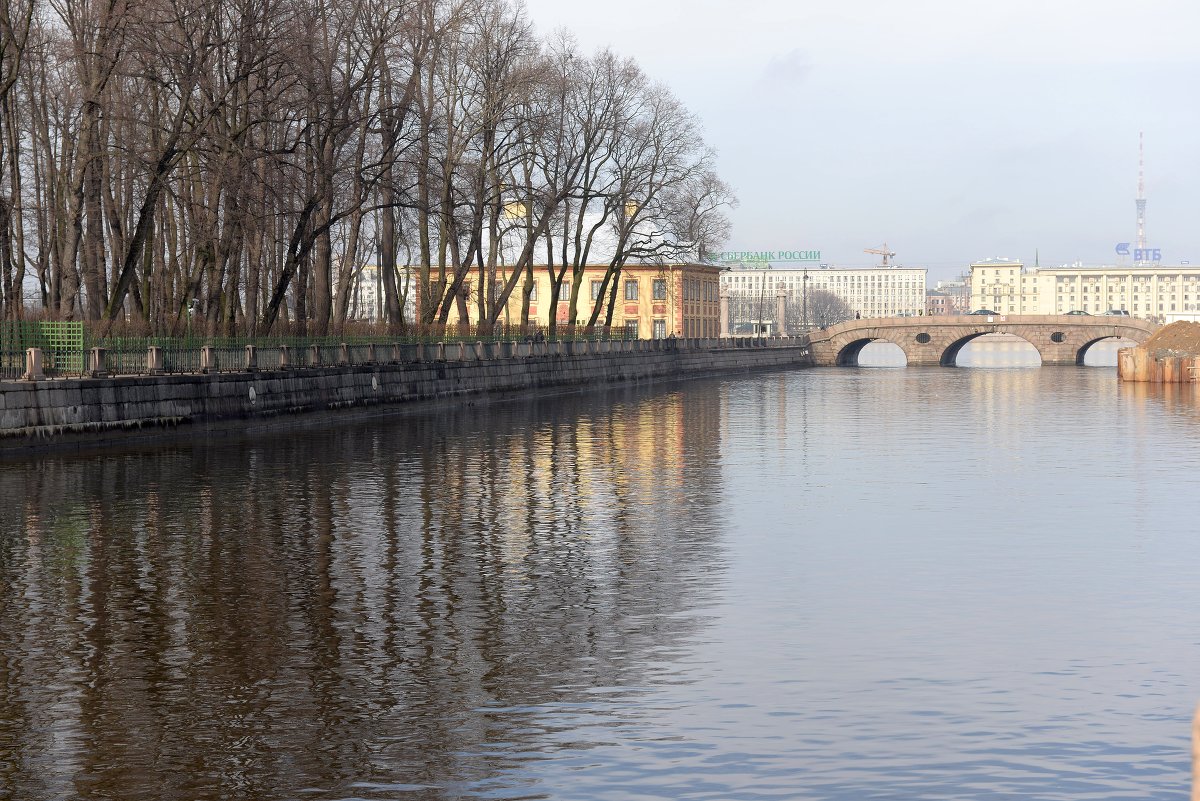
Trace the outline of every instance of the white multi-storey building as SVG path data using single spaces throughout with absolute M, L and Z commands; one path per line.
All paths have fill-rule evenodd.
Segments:
M 989 259 L 971 264 L 971 304 L 974 309 L 989 309 L 1002 314 L 1063 314 L 1073 311 L 1100 314 L 1110 311 L 1124 311 L 1132 316 L 1164 322 L 1186 319 L 1200 319 L 1200 267 L 1159 265 L 1145 266 L 1089 266 L 1075 265 L 1027 270 L 1019 260 Z
M 348 304 L 348 318 L 373 323 L 382 321 L 384 314 L 384 293 L 380 268 L 373 264 L 366 264 L 361 267 L 350 285 L 350 298 Z M 404 315 L 407 320 L 412 321 L 415 308 L 415 302 L 411 292 L 405 294 L 409 279 L 407 269 L 403 268 L 397 275 L 397 290 L 404 299 Z
M 787 267 L 736 265 L 721 275 L 721 286 L 727 293 L 733 306 L 759 303 L 765 310 L 763 317 L 772 317 L 779 289 L 784 289 L 788 304 L 802 304 L 805 291 L 827 291 L 844 300 L 855 315 L 865 318 L 924 314 L 927 270 L 922 268 L 889 267 L 885 268 Z

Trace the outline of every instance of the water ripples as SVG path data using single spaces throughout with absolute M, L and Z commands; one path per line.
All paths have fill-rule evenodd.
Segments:
M 0 798 L 49 799 L 549 799 L 1174 798 L 1186 787 L 1188 723 L 1199 665 L 1190 612 L 1200 601 L 1192 566 L 1200 421 L 1194 394 L 1117 386 L 1110 370 L 830 370 L 756 375 L 398 417 L 275 436 L 0 465 L 5 504 L 0 535 Z

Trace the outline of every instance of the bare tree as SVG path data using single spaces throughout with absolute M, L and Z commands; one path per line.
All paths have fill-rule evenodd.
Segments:
M 803 301 L 798 299 L 791 302 L 788 306 L 787 311 L 790 323 L 794 314 L 801 317 L 807 317 L 808 325 L 820 328 L 825 328 L 853 318 L 853 312 L 844 299 L 832 292 L 818 289 L 807 291 L 807 314 L 799 307 Z
M 33 0 L 5 0 L 0 6 L 0 317 L 19 318 L 22 314 L 25 267 L 22 180 L 20 165 L 22 137 L 17 125 L 18 103 L 17 82 L 23 71 L 23 63 L 34 23 L 36 6 Z
M 399 326 L 407 293 L 416 297 L 420 322 L 445 324 L 453 314 L 493 325 L 507 312 L 512 293 L 521 290 L 521 323 L 529 321 L 535 265 L 544 253 L 553 289 L 542 301 L 551 326 L 562 298 L 572 321 L 596 322 L 605 304 L 581 301 L 584 270 L 598 260 L 610 264 L 606 286 L 614 287 L 625 262 L 693 258 L 728 234 L 722 210 L 731 200 L 690 114 L 669 92 L 649 82 L 635 63 L 604 51 L 584 58 L 568 35 L 539 40 L 519 3 L 494 0 L 9 0 L 0 9 L 0 316 L 19 316 L 26 276 L 34 272 L 42 309 L 55 317 L 137 321 L 151 331 L 178 332 L 194 324 L 231 335 L 265 333 L 279 325 L 320 334 L 342 331 L 367 274 L 378 275 L 384 320 Z

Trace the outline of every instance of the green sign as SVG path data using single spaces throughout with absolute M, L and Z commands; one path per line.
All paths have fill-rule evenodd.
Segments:
M 709 254 L 709 260 L 723 263 L 746 262 L 816 262 L 821 260 L 821 252 L 817 250 L 779 250 L 775 251 L 726 251 Z

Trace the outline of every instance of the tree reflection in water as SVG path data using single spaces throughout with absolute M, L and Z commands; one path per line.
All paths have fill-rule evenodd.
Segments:
M 716 382 L 687 390 L 643 390 L 390 418 L 336 428 L 88 457 L 57 457 L 0 466 L 7 506 L 0 542 L 0 796 L 25 799 L 185 799 L 330 798 L 426 788 L 430 798 L 456 795 L 509 772 L 514 791 L 523 780 L 510 769 L 543 749 L 555 714 L 593 704 L 595 691 L 626 699 L 660 679 L 647 666 L 670 663 L 686 651 L 721 572 L 719 490 L 709 485 L 719 449 L 720 387 Z

